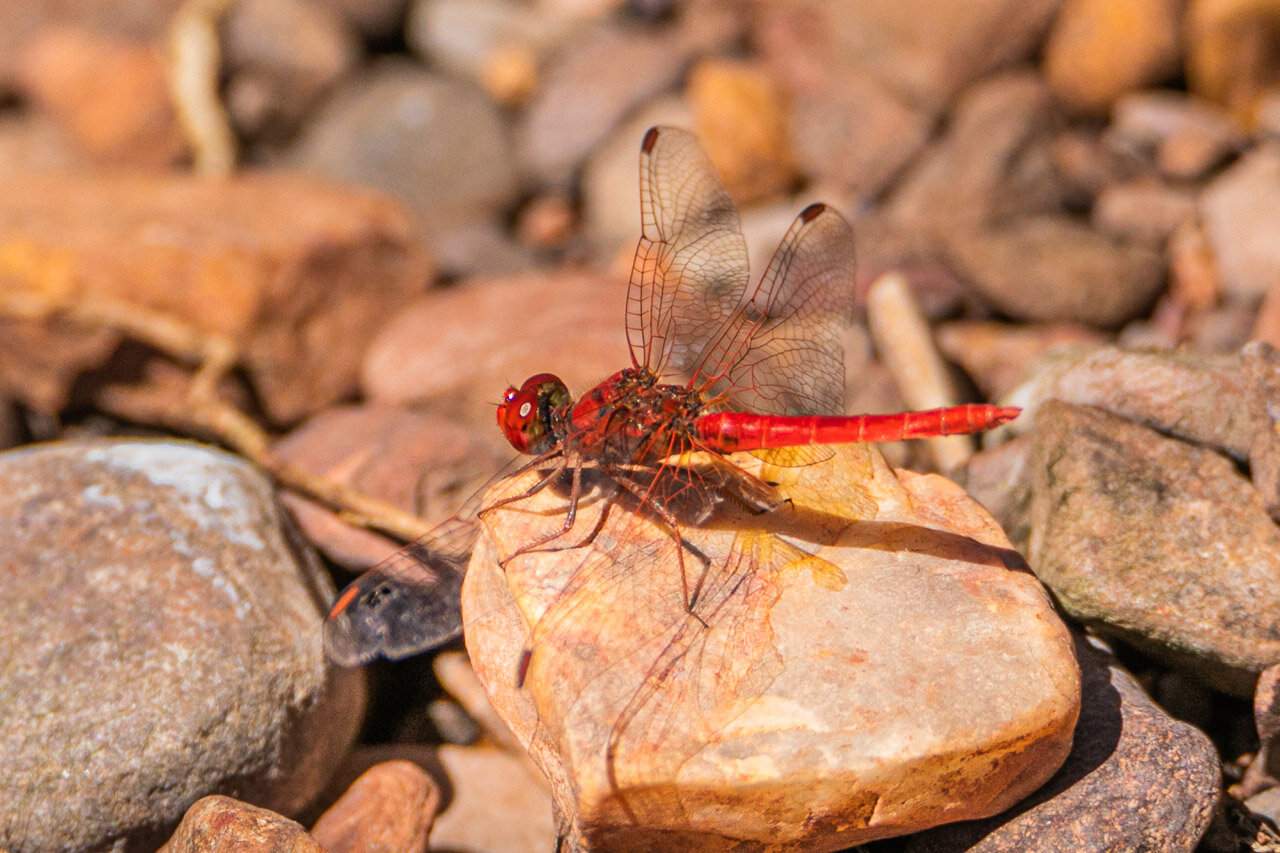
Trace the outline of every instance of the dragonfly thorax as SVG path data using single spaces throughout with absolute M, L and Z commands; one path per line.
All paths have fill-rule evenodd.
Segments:
M 575 450 L 587 456 L 614 462 L 638 463 L 658 460 L 672 454 L 692 449 L 692 422 L 706 407 L 699 392 L 682 385 L 660 384 L 654 371 L 641 367 L 633 367 L 617 372 L 582 396 L 568 413 L 567 440 Z

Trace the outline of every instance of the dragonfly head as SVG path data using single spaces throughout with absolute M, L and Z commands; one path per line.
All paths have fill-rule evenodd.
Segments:
M 518 389 L 513 387 L 507 389 L 497 411 L 498 424 L 508 441 L 520 452 L 535 455 L 550 451 L 562 440 L 564 418 L 572 402 L 567 386 L 555 375 L 544 373 L 531 376 Z

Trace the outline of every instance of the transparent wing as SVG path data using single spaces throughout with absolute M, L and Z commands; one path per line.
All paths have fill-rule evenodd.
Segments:
M 723 324 L 741 300 L 748 283 L 747 254 L 736 207 L 722 187 L 710 162 L 691 133 L 672 127 L 651 127 L 642 144 L 640 167 L 642 234 L 637 247 L 628 293 L 627 334 L 634 364 L 662 373 L 667 370 L 685 374 L 697 363 L 706 341 Z
M 785 235 L 759 284 L 735 309 L 702 354 L 692 374 L 692 384 L 714 399 L 729 399 L 733 409 L 785 415 L 845 413 L 845 383 L 843 339 L 854 318 L 855 282 L 853 230 L 835 208 L 815 203 L 801 212 Z

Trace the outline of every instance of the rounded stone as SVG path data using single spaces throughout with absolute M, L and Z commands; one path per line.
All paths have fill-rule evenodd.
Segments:
M 0 571 L 8 587 L 0 627 L 0 753 L 5 756 L 5 796 L 0 799 L 0 846 L 9 851 L 155 849 L 194 801 L 210 793 L 226 793 L 286 815 L 296 814 L 318 794 L 333 764 L 354 738 L 364 702 L 363 682 L 358 672 L 330 670 L 323 656 L 320 626 L 333 591 L 328 577 L 285 521 L 267 478 L 239 458 L 189 442 L 100 441 L 41 445 L 0 454 L 0 528 L 9 544 Z

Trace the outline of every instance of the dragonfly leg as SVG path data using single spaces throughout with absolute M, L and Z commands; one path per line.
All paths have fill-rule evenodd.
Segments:
M 521 494 L 504 497 L 484 507 L 477 512 L 477 516 L 482 518 L 489 513 L 500 508 L 525 499 L 541 491 L 552 483 L 556 481 L 568 465 L 567 459 L 562 454 L 552 469 L 537 483 Z M 517 477 L 533 467 L 546 461 L 549 456 L 544 456 L 529 462 L 507 476 L 511 478 Z
M 710 568 L 710 560 L 681 535 L 679 523 L 674 514 L 660 501 L 652 500 L 653 483 L 644 484 L 636 481 L 626 471 L 607 466 L 603 469 L 621 486 L 633 495 L 645 508 L 650 510 L 660 519 L 675 542 L 678 563 L 680 571 L 683 596 L 687 612 L 701 623 L 706 624 L 695 611 L 704 581 Z M 695 554 L 703 565 L 698 582 L 691 588 L 684 558 L 686 550 Z
M 547 548 L 543 546 L 568 534 L 575 525 L 578 505 L 582 494 L 582 481 L 583 461 L 581 457 L 576 457 L 572 462 L 566 460 L 552 476 L 557 476 L 567 467 L 571 466 L 571 485 L 565 521 L 560 529 L 523 545 L 500 562 L 504 564 L 515 557 L 531 553 L 550 551 L 570 550 L 590 544 L 603 526 L 607 513 L 603 513 L 583 540 L 555 548 Z M 517 496 L 517 500 L 533 493 L 533 489 L 524 495 Z M 545 485 L 545 480 L 534 487 L 538 489 Z

